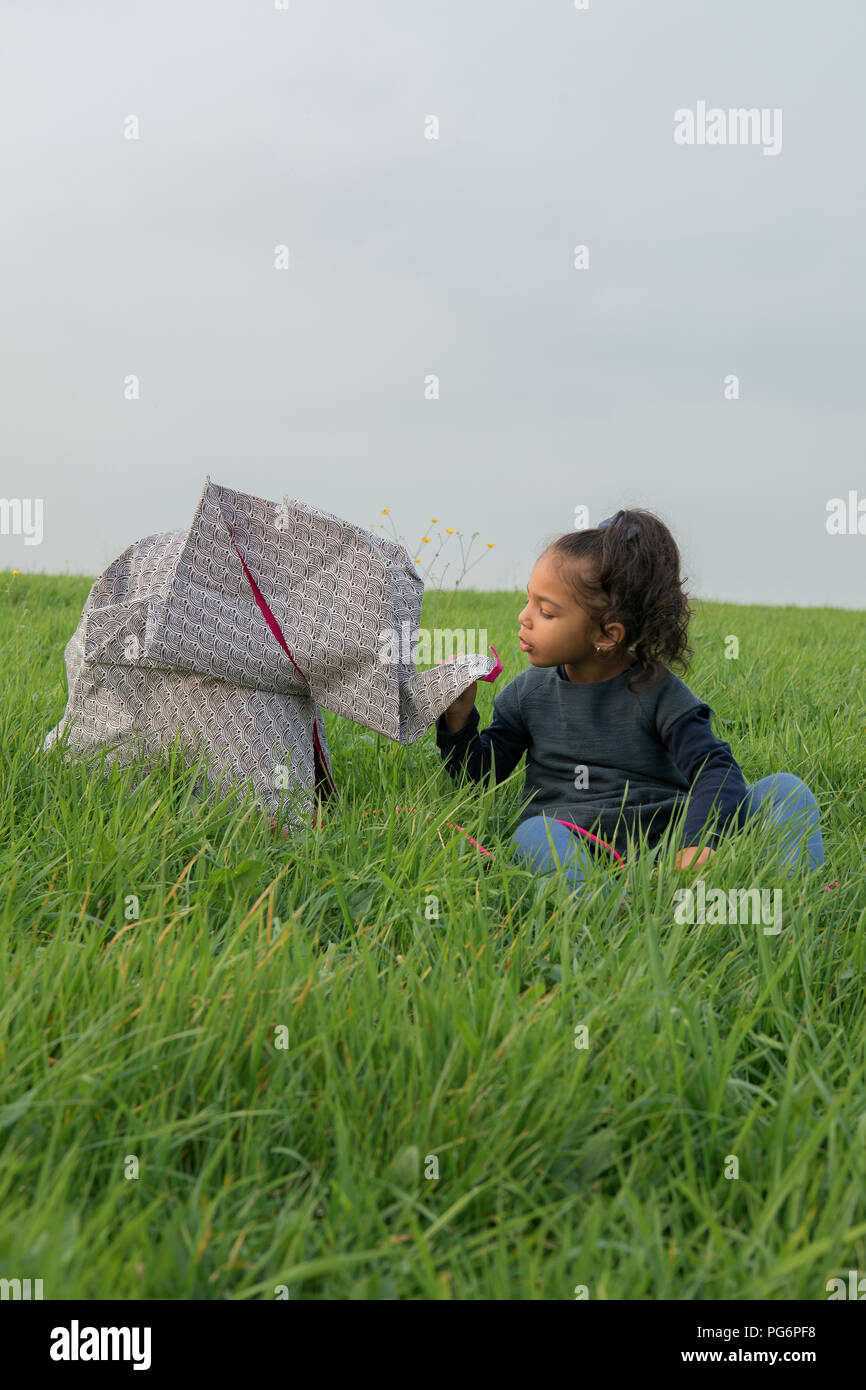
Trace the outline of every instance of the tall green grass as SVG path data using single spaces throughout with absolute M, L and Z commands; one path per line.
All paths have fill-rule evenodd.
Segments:
M 498 788 L 455 787 L 442 766 L 432 731 L 409 749 L 325 714 L 340 802 L 327 807 L 324 827 L 282 842 L 252 803 L 240 807 L 228 792 L 203 801 L 178 757 L 141 779 L 39 752 L 66 701 L 62 649 L 76 623 L 90 580 L 0 574 L 2 1002 L 0 1006 L 0 1277 L 43 1278 L 45 1298 L 573 1299 L 577 1285 L 604 1299 L 823 1299 L 828 1277 L 866 1264 L 866 889 L 863 878 L 866 765 L 863 615 L 841 611 L 697 604 L 689 685 L 714 708 L 714 731 L 729 742 L 749 781 L 781 769 L 803 776 L 820 801 L 827 859 L 823 871 L 784 876 L 773 835 L 758 829 L 733 836 L 701 873 L 709 886 L 783 888 L 783 931 L 770 937 L 757 926 L 677 926 L 673 892 L 696 878 L 673 869 L 674 846 L 625 866 L 623 907 L 596 874 L 576 899 L 562 880 L 504 866 L 521 801 L 523 768 Z M 496 693 L 526 665 L 516 645 L 518 594 L 425 594 L 424 625 L 486 627 L 506 666 L 497 683 L 478 686 L 482 726 Z M 448 822 L 457 822 L 495 853 L 488 861 Z M 739 659 L 724 659 L 726 635 L 739 636 Z

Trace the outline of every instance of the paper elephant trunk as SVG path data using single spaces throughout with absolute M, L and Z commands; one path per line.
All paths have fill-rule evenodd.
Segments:
M 212 483 L 208 478 L 189 530 L 151 535 L 130 545 L 95 582 L 65 653 L 69 696 L 64 716 L 45 739 L 45 750 L 65 731 L 70 752 L 106 750 L 120 763 L 156 757 L 177 740 L 188 755 L 204 751 L 208 759 L 207 782 L 237 778 L 239 800 L 249 784 L 263 808 L 275 813 L 282 803 L 290 821 L 299 822 L 312 812 L 316 795 L 337 795 L 320 706 L 403 744 L 413 743 L 474 680 L 494 680 L 502 668 L 498 658 L 469 654 L 420 673 L 409 660 L 390 660 L 395 648 L 403 654 L 406 643 L 388 641 L 389 634 L 418 633 L 424 585 L 402 545 L 291 498 L 277 504 Z

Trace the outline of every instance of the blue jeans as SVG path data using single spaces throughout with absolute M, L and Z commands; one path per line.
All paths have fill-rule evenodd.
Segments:
M 764 814 L 771 824 L 784 824 L 787 828 L 780 847 L 784 862 L 790 865 L 788 876 L 794 874 L 805 844 L 806 866 L 810 869 L 820 868 L 824 861 L 823 843 L 819 822 L 819 812 L 814 795 L 801 779 L 790 773 L 775 773 L 747 786 L 747 794 L 743 805 L 749 818 Z M 540 873 L 554 873 L 561 870 L 573 889 L 581 886 L 596 860 L 586 841 L 559 822 L 540 814 L 528 818 L 519 825 L 511 840 L 511 846 L 518 861 Z M 600 850 L 599 859 L 608 859 L 607 851 Z

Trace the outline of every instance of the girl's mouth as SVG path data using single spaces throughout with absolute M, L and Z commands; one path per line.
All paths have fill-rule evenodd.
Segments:
M 521 651 L 527 652 L 531 650 L 531 645 L 526 642 L 521 638 L 519 638 L 519 643 Z

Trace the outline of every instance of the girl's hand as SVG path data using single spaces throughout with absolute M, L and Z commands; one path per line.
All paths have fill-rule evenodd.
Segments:
M 684 869 L 691 867 L 699 867 L 715 854 L 715 850 L 709 847 L 700 848 L 696 846 L 682 848 L 677 854 L 675 860 L 675 868 Z M 700 856 L 695 860 L 696 855 Z
M 467 723 L 475 704 L 477 688 L 477 681 L 473 681 L 461 695 L 444 710 L 443 716 L 448 733 L 455 733 L 461 730 Z M 448 660 L 455 660 L 453 654 Z M 446 664 L 440 661 L 439 665 Z

